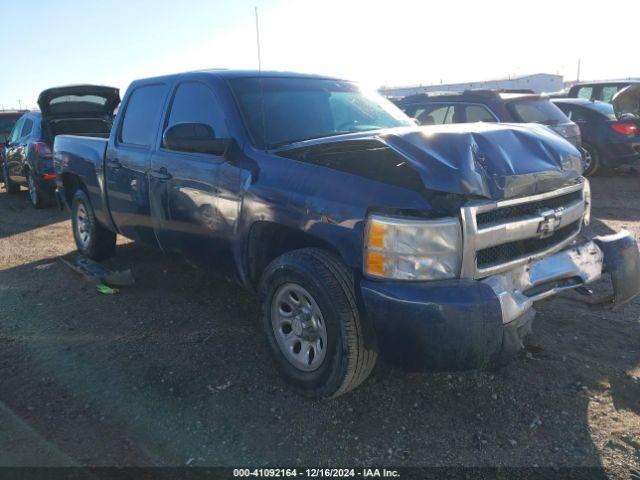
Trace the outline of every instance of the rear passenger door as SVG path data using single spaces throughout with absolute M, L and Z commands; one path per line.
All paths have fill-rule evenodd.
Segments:
M 105 168 L 107 196 L 112 217 L 121 234 L 138 242 L 150 245 L 157 245 L 149 203 L 149 186 L 148 177 L 152 147 L 155 144 L 160 126 L 161 116 L 169 88 L 164 82 L 138 85 L 127 96 L 122 118 L 119 120 L 114 141 L 110 143 L 106 153 Z
M 229 162 L 221 155 L 177 151 L 164 148 L 159 137 L 158 149 L 154 152 L 151 163 L 151 207 L 156 223 L 157 235 L 163 250 L 180 252 L 195 263 L 220 272 L 229 272 L 234 265 L 230 242 L 236 227 L 240 208 L 239 192 L 240 182 L 240 171 L 235 165 Z M 185 80 L 177 85 L 163 123 L 163 130 L 179 123 L 202 123 L 210 126 L 217 138 L 229 138 L 225 117 L 213 89 L 208 84 L 195 80 Z

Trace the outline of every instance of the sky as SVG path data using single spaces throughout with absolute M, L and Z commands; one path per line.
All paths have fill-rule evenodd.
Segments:
M 0 34 L 0 44 L 4 46 L 0 87 L 0 108 L 35 107 L 39 92 L 53 86 L 80 83 L 111 85 L 124 89 L 134 79 L 182 71 L 210 68 L 258 68 L 254 8 L 258 6 L 263 70 L 282 70 L 326 74 L 360 81 L 371 87 L 475 81 L 541 72 L 564 75 L 566 81 L 576 79 L 578 59 L 581 59 L 581 79 L 640 77 L 640 64 L 634 43 L 640 11 L 640 0 L 621 0 L 617 2 L 565 0 L 508 1 L 414 0 L 375 1 L 343 0 L 29 0 L 18 1 L 0 0 L 5 19 Z

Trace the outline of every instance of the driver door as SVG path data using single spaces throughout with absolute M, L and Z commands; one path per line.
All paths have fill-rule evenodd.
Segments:
M 220 271 L 232 267 L 231 240 L 239 215 L 240 201 L 238 193 L 240 185 L 240 171 L 221 155 L 177 151 L 168 149 L 160 138 L 160 147 L 154 151 L 151 160 L 150 185 L 150 205 L 157 237 L 163 250 L 180 252 L 195 263 Z M 163 131 L 177 123 L 190 122 L 207 124 L 212 128 L 217 138 L 227 138 L 228 134 L 223 114 L 213 90 L 206 84 L 198 81 L 183 81 L 176 86 L 171 104 L 164 121 Z

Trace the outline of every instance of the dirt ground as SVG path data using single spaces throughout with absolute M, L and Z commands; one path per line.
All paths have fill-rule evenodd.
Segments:
M 274 368 L 256 322 L 257 309 L 254 298 L 229 282 L 209 276 L 180 260 L 122 241 L 110 266 L 131 268 L 137 283 L 113 296 L 99 296 L 95 288 L 57 259 L 74 249 L 68 215 L 53 208 L 35 212 L 28 204 L 25 192 L 15 197 L 0 192 L 0 466 L 88 465 L 93 466 L 206 465 L 305 466 L 603 466 L 612 478 L 625 479 L 640 463 L 640 299 L 618 312 L 590 307 L 559 297 L 538 304 L 531 348 L 507 367 L 496 371 L 457 373 L 404 373 L 379 362 L 371 378 L 354 392 L 332 401 L 320 402 L 304 399 L 289 390 Z M 604 233 L 624 227 L 640 237 L 640 176 L 621 174 L 593 179 L 594 219 L 589 231 Z

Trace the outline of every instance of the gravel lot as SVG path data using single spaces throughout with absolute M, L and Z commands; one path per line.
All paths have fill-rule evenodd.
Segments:
M 256 323 L 257 308 L 253 297 L 227 281 L 206 275 L 181 260 L 122 241 L 110 266 L 131 268 L 137 283 L 114 296 L 103 296 L 57 258 L 75 249 L 67 214 L 52 208 L 37 212 L 28 205 L 26 194 L 11 196 L 0 192 L 0 465 L 88 465 L 95 466 L 202 465 L 412 466 L 453 465 L 478 466 L 603 466 L 612 478 L 627 479 L 631 469 L 640 467 L 640 299 L 618 312 L 590 307 L 559 297 L 540 303 L 530 348 L 510 366 L 497 371 L 454 373 L 405 373 L 379 363 L 369 381 L 352 393 L 327 403 L 306 400 L 291 392 L 276 373 Z M 603 234 L 624 227 L 640 237 L 640 175 L 619 175 L 594 178 L 594 220 L 590 230 Z

